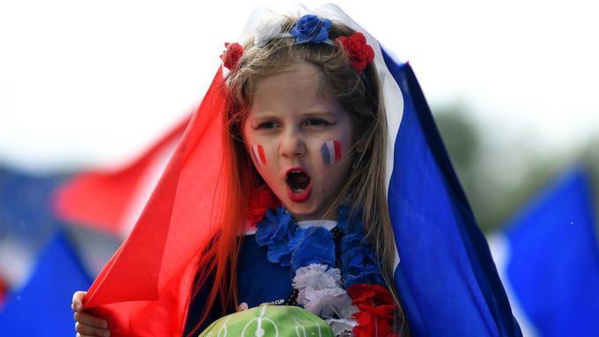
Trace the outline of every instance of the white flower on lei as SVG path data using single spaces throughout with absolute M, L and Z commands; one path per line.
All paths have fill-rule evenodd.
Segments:
M 261 47 L 265 46 L 269 41 L 280 34 L 281 34 L 282 27 L 286 17 L 280 16 L 273 16 L 264 21 L 256 27 L 254 35 L 254 45 Z
M 293 287 L 299 291 L 298 296 L 298 303 L 302 304 L 305 309 L 325 319 L 331 326 L 336 336 L 340 336 L 352 330 L 356 323 L 351 316 L 359 310 L 352 305 L 352 301 L 348 294 L 342 287 L 340 277 L 340 270 L 337 268 L 331 268 L 327 270 L 327 265 L 313 264 L 308 266 L 299 268 L 293 280 Z
M 332 329 L 335 336 L 340 336 L 344 337 L 349 336 L 353 336 L 352 329 L 357 326 L 357 322 L 353 319 L 339 319 L 329 318 L 331 319 L 326 319 L 326 321 Z M 352 306 L 357 313 L 358 309 Z
M 308 287 L 305 292 L 305 298 L 302 304 L 306 310 L 318 315 L 323 318 L 332 318 L 336 316 L 344 306 L 351 305 L 351 300 L 344 289 L 339 287 L 323 289 L 315 289 Z
M 340 283 L 341 277 L 339 268 L 330 268 L 327 270 L 328 266 L 321 264 L 310 264 L 310 265 L 297 269 L 296 274 L 293 280 L 293 286 L 297 288 L 314 287 L 325 288 L 329 288 L 342 285 Z

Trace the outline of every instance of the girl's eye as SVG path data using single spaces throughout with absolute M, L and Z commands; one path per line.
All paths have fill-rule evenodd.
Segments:
M 256 129 L 271 129 L 277 127 L 277 123 L 276 122 L 268 121 L 269 122 L 264 122 L 259 124 Z
M 311 126 L 326 126 L 332 124 L 327 121 L 323 119 L 314 118 L 306 121 L 306 125 Z

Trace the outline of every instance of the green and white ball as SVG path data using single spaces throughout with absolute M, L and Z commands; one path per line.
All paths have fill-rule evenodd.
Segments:
M 199 337 L 284 337 L 292 336 L 299 337 L 333 337 L 334 335 L 329 325 L 319 317 L 308 311 L 295 306 L 280 306 L 264 304 L 260 306 L 225 316 L 214 322 L 199 335 Z

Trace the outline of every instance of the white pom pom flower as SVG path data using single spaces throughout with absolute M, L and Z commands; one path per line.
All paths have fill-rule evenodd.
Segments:
M 336 336 L 340 336 L 352 330 L 356 323 L 351 316 L 359 310 L 352 305 L 352 301 L 348 294 L 342 287 L 341 283 L 340 270 L 337 268 L 331 268 L 327 270 L 327 266 L 320 264 L 312 264 L 308 266 L 299 268 L 293 280 L 293 287 L 299 291 L 297 301 L 307 310 L 327 320 L 333 329 Z

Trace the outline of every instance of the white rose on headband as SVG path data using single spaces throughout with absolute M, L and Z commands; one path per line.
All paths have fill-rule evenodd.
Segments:
M 272 39 L 280 34 L 281 34 L 282 27 L 286 17 L 280 16 L 274 16 L 264 21 L 259 25 L 258 25 L 254 34 L 254 45 L 259 47 L 263 47 Z

